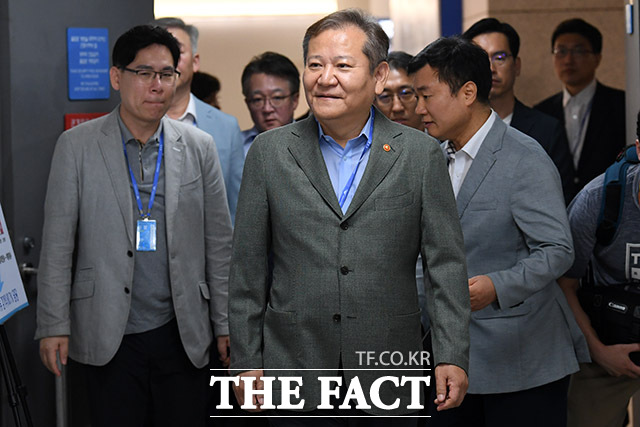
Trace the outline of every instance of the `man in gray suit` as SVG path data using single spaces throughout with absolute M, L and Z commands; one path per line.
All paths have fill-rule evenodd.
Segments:
M 194 125 L 211 135 L 214 139 L 223 175 L 232 222 L 235 216 L 244 160 L 243 145 L 243 138 L 236 118 L 200 100 L 191 93 L 191 87 L 194 73 L 200 69 L 200 57 L 197 51 L 199 33 L 197 28 L 192 25 L 188 25 L 180 18 L 168 17 L 155 20 L 150 24 L 160 26 L 168 30 L 180 43 L 180 57 L 177 68 L 180 73 L 180 77 L 177 82 L 175 95 L 170 108 L 167 114 L 170 118 Z
M 227 305 L 227 282 L 231 243 L 231 225 L 221 170 L 212 138 L 200 130 L 163 117 L 171 104 L 178 72 L 179 44 L 172 35 L 160 27 L 140 26 L 127 31 L 115 43 L 110 76 L 112 87 L 120 92 L 121 103 L 111 114 L 81 125 L 62 134 L 55 149 L 48 186 L 40 267 L 36 339 L 40 339 L 40 355 L 46 367 L 57 375 L 56 352 L 64 365 L 69 357 L 86 366 L 92 426 L 196 426 L 205 424 L 206 369 L 211 345 L 215 341 L 225 359 L 228 342 Z
M 233 373 L 257 378 L 252 387 L 259 387 L 259 376 L 302 376 L 300 396 L 305 401 L 301 411 L 315 411 L 320 402 L 319 376 L 341 374 L 348 385 L 356 375 L 366 391 L 376 379 L 388 374 L 373 370 L 375 363 L 368 364 L 357 353 L 367 351 L 376 358 L 386 351 L 402 354 L 406 363 L 408 354 L 421 350 L 420 319 L 415 281 L 415 262 L 420 252 L 430 280 L 427 292 L 432 323 L 435 373 L 439 410 L 459 405 L 466 391 L 469 307 L 462 237 L 443 158 L 436 142 L 424 133 L 392 122 L 371 106 L 376 94 L 381 94 L 388 73 L 387 54 L 389 40 L 376 21 L 359 10 L 349 9 L 330 14 L 307 29 L 303 43 L 305 67 L 303 81 L 312 115 L 306 119 L 259 135 L 247 156 L 239 202 L 231 269 L 229 308 Z M 371 404 L 363 411 L 373 414 L 409 414 L 410 388 L 381 387 L 380 397 L 384 403 L 398 401 L 399 407 L 391 411 Z M 272 284 L 268 286 L 268 252 L 273 254 Z M 241 403 L 244 399 L 242 383 L 235 391 Z M 280 393 L 274 393 L 273 403 L 280 404 Z M 407 425 L 417 422 L 415 418 L 402 418 Z M 345 414 L 334 407 L 332 415 Z
M 433 413 L 432 423 L 436 426 L 564 426 L 566 422 L 566 396 L 569 374 L 578 370 L 578 361 L 588 358 L 584 339 L 555 280 L 572 265 L 573 250 L 558 171 L 541 146 L 533 139 L 504 123 L 488 104 L 492 78 L 488 55 L 479 46 L 458 38 L 441 38 L 428 46 L 413 59 L 410 65 L 418 98 L 417 112 L 421 114 L 429 134 L 443 141 L 463 232 L 468 266 L 470 299 L 471 303 L 469 393 L 460 408 L 444 413 Z

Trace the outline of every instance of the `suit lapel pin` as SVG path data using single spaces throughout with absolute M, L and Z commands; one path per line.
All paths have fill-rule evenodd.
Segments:
M 391 149 L 390 145 L 388 144 L 384 144 L 383 147 L 384 151 L 389 152 Z

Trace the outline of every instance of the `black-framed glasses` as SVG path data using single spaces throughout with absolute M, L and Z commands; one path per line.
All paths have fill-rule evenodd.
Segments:
M 395 96 L 397 96 L 401 103 L 405 105 L 411 105 L 417 101 L 415 93 L 412 89 L 408 88 L 403 88 L 396 92 L 388 90 L 377 96 L 377 101 L 379 104 L 387 106 L 392 104 Z
M 267 97 L 255 97 L 245 100 L 250 108 L 256 110 L 261 109 L 265 106 L 267 101 L 270 103 L 273 108 L 278 108 L 284 105 L 286 100 L 292 96 L 296 94 L 294 93 L 287 95 L 278 95 Z
M 174 83 L 176 79 L 180 74 L 180 72 L 176 70 L 172 69 L 163 70 L 159 71 L 155 71 L 151 69 L 132 69 L 125 67 L 121 69 L 135 74 L 139 81 L 145 84 L 150 84 L 155 80 L 156 76 L 160 76 L 160 82 L 163 84 L 170 85 Z
M 503 66 L 506 62 L 508 58 L 513 56 L 514 55 L 504 52 L 498 52 L 490 56 L 490 62 L 495 66 Z
M 563 47 L 557 47 L 552 50 L 552 54 L 557 58 L 563 58 L 570 54 L 576 58 L 583 58 L 590 54 L 595 53 L 591 50 L 580 47 L 571 48 L 571 49 Z

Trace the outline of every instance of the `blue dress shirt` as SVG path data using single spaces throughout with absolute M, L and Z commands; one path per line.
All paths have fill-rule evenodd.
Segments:
M 320 147 L 336 197 L 339 198 L 359 162 L 359 166 L 350 190 L 342 208 L 343 213 L 346 213 L 356 191 L 367 165 L 370 153 L 370 149 L 365 153 L 361 160 L 362 153 L 368 140 L 368 135 L 372 135 L 373 117 L 372 111 L 359 136 L 349 140 L 344 148 L 337 143 L 334 139 L 323 132 L 322 127 L 318 123 L 319 133 L 319 141 Z

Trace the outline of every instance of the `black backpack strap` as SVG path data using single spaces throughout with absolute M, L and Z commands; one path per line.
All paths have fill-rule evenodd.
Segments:
M 608 245 L 612 242 L 618 227 L 622 213 L 622 208 L 624 204 L 624 197 L 626 186 L 626 176 L 628 168 L 632 164 L 639 163 L 635 146 L 635 144 L 625 149 L 618 157 L 616 162 L 608 168 L 605 173 L 601 206 L 596 233 L 597 243 L 604 246 Z

